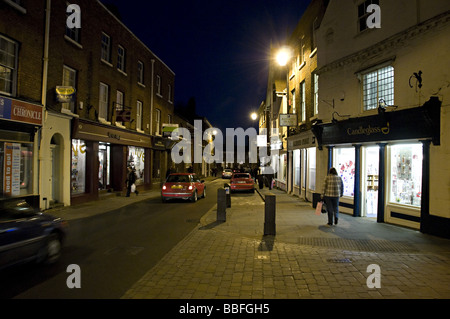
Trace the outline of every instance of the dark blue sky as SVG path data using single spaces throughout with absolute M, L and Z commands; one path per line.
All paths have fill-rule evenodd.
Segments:
M 111 3 L 118 7 L 124 24 L 137 36 L 163 61 L 175 72 L 175 104 L 179 102 L 186 103 L 190 97 L 195 97 L 198 114 L 207 117 L 212 125 L 224 131 L 227 127 L 241 127 L 246 128 L 252 125 L 249 115 L 251 111 L 256 110 L 264 99 L 267 85 L 268 55 L 271 42 L 276 47 L 284 44 L 287 36 L 291 34 L 295 28 L 310 0 L 275 0 L 181 1 L 103 0 L 104 3 Z

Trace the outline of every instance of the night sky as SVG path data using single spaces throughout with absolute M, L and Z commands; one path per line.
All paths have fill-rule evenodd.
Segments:
M 275 47 L 285 44 L 287 38 L 294 30 L 310 0 L 274 0 L 182 1 L 102 0 L 106 4 L 113 4 L 118 8 L 124 24 L 142 41 L 167 65 L 175 72 L 175 104 L 180 103 L 186 104 L 192 96 L 196 99 L 197 114 L 207 117 L 211 124 L 224 132 L 227 127 L 231 128 L 257 126 L 249 118 L 250 113 L 257 110 L 266 93 L 269 51 L 271 43 Z

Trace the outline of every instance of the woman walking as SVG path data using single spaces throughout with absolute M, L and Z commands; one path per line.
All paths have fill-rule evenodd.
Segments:
M 333 216 L 334 218 L 334 222 L 337 226 L 339 215 L 339 198 L 343 196 L 343 182 L 340 176 L 339 177 L 335 168 L 330 168 L 329 173 L 324 181 L 323 190 L 321 197 L 325 202 L 327 208 L 328 216 L 328 221 L 327 225 L 331 226 L 333 223 Z

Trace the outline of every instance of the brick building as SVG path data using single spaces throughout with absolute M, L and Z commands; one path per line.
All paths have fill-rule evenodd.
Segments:
M 7 0 L 0 2 L 0 14 L 1 18 L 0 27 L 0 197 L 22 197 L 31 203 L 37 205 L 39 196 L 39 175 L 37 170 L 39 157 L 39 142 L 43 122 L 42 91 L 42 80 L 43 64 L 42 57 L 44 45 L 44 22 L 45 12 L 42 3 L 28 0 L 25 7 L 22 2 Z
M 7 18 L 6 23 L 0 23 L 0 35 L 14 44 L 16 67 L 13 71 L 13 85 L 9 92 L 0 92 L 4 95 L 37 102 L 41 107 L 42 117 L 39 134 L 31 133 L 27 140 L 37 139 L 31 144 L 35 148 L 40 147 L 39 157 L 35 152 L 33 171 L 40 173 L 40 182 L 32 193 L 40 195 L 40 208 L 46 209 L 58 203 L 68 205 L 98 198 L 103 193 L 124 191 L 127 166 L 135 167 L 138 177 L 137 188 L 151 188 L 155 183 L 158 187 L 170 160 L 170 141 L 162 137 L 162 127 L 164 123 L 172 123 L 173 117 L 174 83 L 175 73 L 139 39 L 101 2 L 84 0 L 71 1 L 71 5 L 78 5 L 81 15 L 75 10 L 68 10 L 68 3 L 62 0 L 44 1 L 15 1 L 7 0 L 0 3 L 1 14 Z M 75 21 L 81 17 L 81 28 L 70 27 L 66 20 Z M 37 183 L 37 173 L 33 181 Z

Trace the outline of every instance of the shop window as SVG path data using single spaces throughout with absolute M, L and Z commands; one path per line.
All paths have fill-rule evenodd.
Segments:
M 84 141 L 80 140 L 72 139 L 72 151 L 71 174 L 71 194 L 80 194 L 85 193 L 86 189 L 85 190 L 86 162 L 86 145 Z
M 300 186 L 300 163 L 300 150 L 294 150 L 293 153 L 293 160 L 294 166 L 293 164 L 294 170 L 294 185 L 298 187 Z
M 316 188 L 316 148 L 309 148 L 307 152 L 308 156 L 308 186 L 310 190 L 315 190 Z
M 343 179 L 344 188 L 343 195 L 348 196 L 354 197 L 355 166 L 355 148 L 334 148 L 333 165 L 337 171 L 339 176 Z
M 406 144 L 402 145 L 390 146 L 391 172 L 390 202 L 395 203 L 415 206 L 420 208 L 421 202 L 422 168 L 422 161 L 423 157 L 422 152 L 422 144 Z
M 32 194 L 33 190 L 32 185 L 33 144 L 1 142 L 0 145 L 0 177 L 1 183 L 0 187 L 2 195 L 11 196 L 20 196 Z
M 128 155 L 127 166 L 131 166 L 135 171 L 137 177 L 136 184 L 136 185 L 140 185 L 144 183 L 144 179 L 145 157 L 145 149 L 143 148 L 136 147 L 132 146 L 128 146 Z

